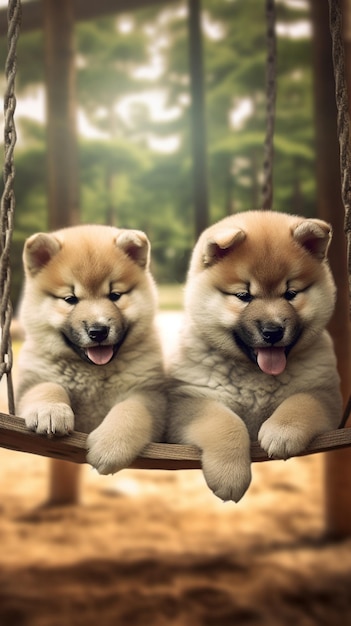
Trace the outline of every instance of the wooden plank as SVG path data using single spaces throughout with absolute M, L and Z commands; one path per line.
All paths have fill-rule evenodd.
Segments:
M 27 430 L 24 421 L 20 418 L 0 413 L 0 447 L 16 451 L 23 452 L 79 463 L 86 463 L 86 443 L 87 435 L 76 431 L 67 437 L 46 437 Z M 201 469 L 200 453 L 195 446 L 187 445 L 151 443 L 147 446 L 131 467 L 142 469 L 164 469 L 168 470 L 189 469 Z M 344 448 L 351 446 L 351 427 L 326 433 L 317 437 L 300 456 Z M 256 441 L 251 447 L 251 457 L 253 462 L 260 462 L 269 460 L 265 452 L 260 447 Z
M 41 436 L 27 429 L 23 419 L 5 414 L 0 413 L 0 446 L 12 450 L 26 452 L 38 455 L 65 460 L 78 463 L 85 463 L 86 451 L 86 435 L 75 432 L 71 435 L 67 437 L 51 437 Z

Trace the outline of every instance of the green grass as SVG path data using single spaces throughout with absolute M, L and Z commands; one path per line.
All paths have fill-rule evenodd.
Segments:
M 165 285 L 158 285 L 159 301 L 159 306 L 160 310 L 181 310 L 183 307 L 183 285 L 173 284 L 167 284 Z

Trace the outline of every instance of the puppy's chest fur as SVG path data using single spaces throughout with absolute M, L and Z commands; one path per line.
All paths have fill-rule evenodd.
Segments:
M 260 426 L 284 400 L 295 393 L 308 392 L 312 389 L 329 387 L 331 379 L 334 379 L 334 361 L 327 346 L 316 348 L 317 356 L 312 354 L 310 360 L 307 354 L 290 356 L 285 372 L 279 376 L 270 376 L 264 373 L 256 366 L 248 361 L 229 357 L 210 347 L 201 341 L 186 350 L 173 364 L 171 375 L 176 381 L 176 395 L 185 393 L 194 397 L 206 397 L 223 403 L 241 417 L 246 424 L 252 438 L 256 438 Z
M 40 382 L 51 382 L 58 383 L 67 391 L 75 418 L 75 429 L 84 432 L 89 432 L 94 428 L 98 426 L 109 411 L 116 403 L 124 400 L 136 388 L 144 388 L 153 384 L 161 379 L 162 373 L 161 361 L 157 348 L 147 354 L 140 349 L 131 349 L 124 357 L 116 358 L 110 365 L 102 367 L 90 365 L 76 359 L 72 360 L 68 358 L 53 358 L 49 355 L 37 356 L 29 343 L 28 349 L 24 348 L 21 358 L 23 370 L 20 393 Z M 23 367 L 26 362 L 31 363 L 32 367 Z

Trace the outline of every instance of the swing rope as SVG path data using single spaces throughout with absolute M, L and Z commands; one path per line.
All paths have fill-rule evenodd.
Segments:
M 1 295 L 0 316 L 0 381 L 3 375 L 7 377 L 8 405 L 9 414 L 15 414 L 12 374 L 13 357 L 10 330 L 12 315 L 12 308 L 10 298 L 11 275 L 10 264 L 10 253 L 12 238 L 15 203 L 14 184 L 15 171 L 14 162 L 14 149 L 17 137 L 14 116 L 16 106 L 15 85 L 17 66 L 17 41 L 19 36 L 21 17 L 21 0 L 10 0 L 8 6 L 8 53 L 5 66 L 6 86 L 4 101 L 4 156 L 3 177 L 4 187 L 1 200 L 0 219 L 0 291 Z
M 277 59 L 276 50 L 276 13 L 275 0 L 266 0 L 266 18 L 267 28 L 266 35 L 267 47 L 266 70 L 266 134 L 264 144 L 263 178 L 262 191 L 262 209 L 269 210 L 272 208 L 273 200 L 273 170 L 274 148 L 274 135 L 276 107 L 276 57 Z

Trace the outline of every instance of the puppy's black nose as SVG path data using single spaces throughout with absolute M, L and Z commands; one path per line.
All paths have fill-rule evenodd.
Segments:
M 96 325 L 89 327 L 87 332 L 90 339 L 97 342 L 101 343 L 102 342 L 108 337 L 109 331 L 109 327 L 105 325 L 100 325 L 96 324 Z
M 269 326 L 267 325 L 261 329 L 262 339 L 263 337 L 264 341 L 272 345 L 278 342 L 283 338 L 284 334 L 284 328 L 280 326 Z

